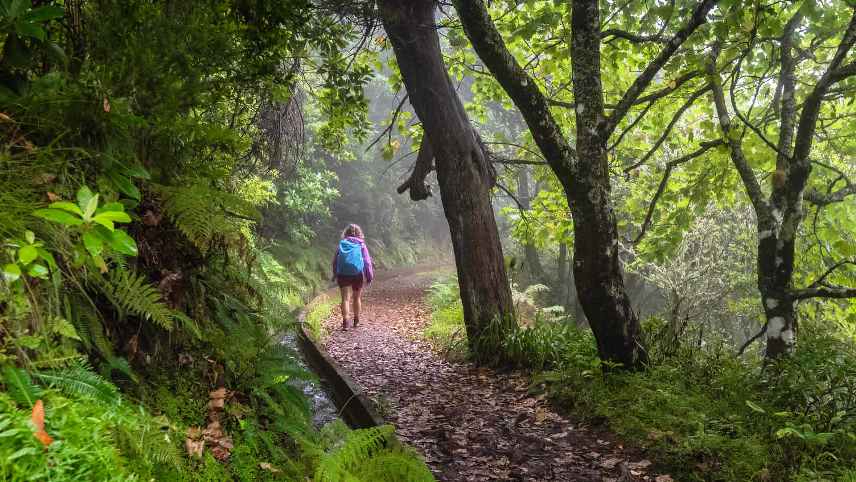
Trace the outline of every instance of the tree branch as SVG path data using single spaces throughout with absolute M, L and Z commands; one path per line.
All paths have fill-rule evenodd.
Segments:
M 397 192 L 401 194 L 410 189 L 410 198 L 415 201 L 424 200 L 432 195 L 431 187 L 425 181 L 427 176 L 434 168 L 433 160 L 434 156 L 427 134 L 423 134 L 423 138 L 418 152 L 416 161 L 413 170 L 407 180 L 397 188 Z
M 831 204 L 843 201 L 848 196 L 856 194 L 856 185 L 848 183 L 848 185 L 838 190 L 828 194 L 821 193 L 814 189 L 806 191 L 804 195 L 804 199 L 813 204 L 822 207 Z
M 697 99 L 710 90 L 711 86 L 707 85 L 692 94 L 682 106 L 677 110 L 661 135 L 654 144 L 639 161 L 624 169 L 624 173 L 627 173 L 646 163 L 649 158 L 656 152 L 668 136 L 673 128 L 682 116 Z
M 689 81 L 700 76 L 702 72 L 696 70 L 685 73 L 673 80 L 674 84 L 666 87 L 660 90 L 644 96 L 637 98 L 634 104 L 638 104 L 660 99 L 667 96 L 678 89 L 684 84 Z
M 723 139 L 718 139 L 713 141 L 702 142 L 699 149 L 691 153 L 674 160 L 670 161 L 666 164 L 666 168 L 657 190 L 649 206 L 639 234 L 633 241 L 634 245 L 639 243 L 646 233 L 651 221 L 657 203 L 660 197 L 663 193 L 670 177 L 672 170 L 679 165 L 687 162 L 703 154 L 708 150 L 724 143 Z
M 647 43 L 645 42 L 664 43 L 668 42 L 660 34 L 654 35 L 640 35 L 618 29 L 608 29 L 601 32 L 601 38 L 603 39 L 611 36 L 613 37 L 625 39 L 633 43 Z
M 408 100 L 408 96 L 406 93 L 399 103 L 393 114 L 392 118 L 389 124 L 368 146 L 365 150 L 366 153 L 386 134 L 391 133 L 396 120 L 402 109 L 404 104 Z
M 811 288 L 824 285 L 826 278 L 830 275 L 836 270 L 842 266 L 851 265 L 856 266 L 856 261 L 848 260 L 843 260 L 836 263 L 827 269 L 819 278 L 809 285 L 809 288 Z
M 791 294 L 792 299 L 797 300 L 812 298 L 830 298 L 839 299 L 856 298 L 856 288 L 852 288 L 837 286 L 818 286 L 818 287 L 792 291 Z
M 740 348 L 736 356 L 742 356 L 745 351 L 749 346 L 760 338 L 766 333 L 769 324 L 768 320 L 763 326 L 761 330 L 753 336 L 746 341 Z
M 509 159 L 491 156 L 491 162 L 498 164 L 509 165 L 545 165 L 548 164 L 544 161 L 533 160 L 517 159 Z
M 489 69 L 520 111 L 529 128 L 535 142 L 552 168 L 560 177 L 571 178 L 575 169 L 573 161 L 576 157 L 575 151 L 567 142 L 558 124 L 550 111 L 548 101 L 535 82 L 522 68 L 508 50 L 500 34 L 491 20 L 483 0 L 453 0 L 454 4 L 465 31 L 477 54 L 484 64 Z
M 850 49 L 856 41 L 856 11 L 854 11 L 847 29 L 837 50 L 821 78 L 806 99 L 799 119 L 793 156 L 794 161 L 791 165 L 798 164 L 800 168 L 808 170 L 807 161 L 811 148 L 821 103 L 826 92 L 830 86 L 848 76 L 856 74 L 856 61 L 839 68 Z
M 727 108 L 719 74 L 716 70 L 716 62 L 720 49 L 719 43 L 713 45 L 710 59 L 707 65 L 707 73 L 710 78 L 710 84 L 713 94 L 714 102 L 721 128 L 729 146 L 732 161 L 739 174 L 758 218 L 760 223 L 764 219 L 769 218 L 768 205 L 765 199 L 759 183 L 747 161 L 742 150 L 742 140 L 732 138 L 733 127 Z
M 604 139 L 608 138 L 636 100 L 648 86 L 655 76 L 690 35 L 701 25 L 706 22 L 706 16 L 718 0 L 701 0 L 694 10 L 692 15 L 687 24 L 676 33 L 669 41 L 664 48 L 636 79 L 623 96 L 612 113 L 601 128 L 601 137 Z

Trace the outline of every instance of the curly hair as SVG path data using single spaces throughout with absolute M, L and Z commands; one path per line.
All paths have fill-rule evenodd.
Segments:
M 364 237 L 363 232 L 359 225 L 355 224 L 349 224 L 342 233 L 342 238 L 348 237 L 350 236 L 360 238 L 362 239 Z

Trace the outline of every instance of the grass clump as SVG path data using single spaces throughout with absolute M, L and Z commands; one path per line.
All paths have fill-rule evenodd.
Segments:
M 308 308 L 304 320 L 304 327 L 311 338 L 316 341 L 322 341 L 329 336 L 329 331 L 323 322 L 329 318 L 335 308 L 338 304 L 334 298 L 323 293 L 311 303 Z
M 457 360 L 467 359 L 469 353 L 466 336 L 466 331 L 463 321 L 463 310 L 458 291 L 457 278 L 453 275 L 448 277 L 439 279 L 430 286 L 427 299 L 432 311 L 430 322 L 423 331 L 423 335 L 437 351 L 443 353 L 446 358 Z

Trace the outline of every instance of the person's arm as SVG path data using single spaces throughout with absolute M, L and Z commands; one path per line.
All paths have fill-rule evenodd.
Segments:
M 366 279 L 367 283 L 371 283 L 374 277 L 373 267 L 373 263 L 367 247 L 364 243 L 362 246 L 362 253 L 364 261 L 364 275 Z

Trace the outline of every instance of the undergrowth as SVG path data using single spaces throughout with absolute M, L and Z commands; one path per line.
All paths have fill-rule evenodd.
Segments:
M 332 297 L 323 294 L 315 298 L 305 314 L 304 323 L 308 333 L 315 341 L 323 341 L 329 334 L 328 329 L 323 322 L 331 315 L 338 304 L 336 300 Z
M 763 481 L 854 480 L 856 453 L 856 349 L 850 341 L 842 341 L 816 321 L 804 323 L 802 339 L 794 356 L 763 368 L 758 352 L 741 358 L 723 341 L 713 341 L 700 346 L 689 343 L 669 357 L 662 357 L 640 373 L 611 372 L 605 377 L 591 332 L 559 317 L 537 317 L 505 340 L 506 357 L 512 364 L 532 370 L 532 391 L 546 391 L 556 405 L 591 423 L 603 424 L 626 441 L 645 449 L 660 471 L 671 474 L 677 480 L 732 481 L 754 480 Z M 435 282 L 427 296 L 433 310 L 432 322 L 424 334 L 442 351 L 457 357 L 465 354 L 454 349 L 467 343 L 450 335 L 464 328 L 454 278 Z
M 328 206 L 336 192 L 326 184 L 331 174 L 300 149 L 279 148 L 299 138 L 333 139 L 362 130 L 365 105 L 357 98 L 342 102 L 333 92 L 359 92 L 369 73 L 361 60 L 352 67 L 337 53 L 349 42 L 350 27 L 309 14 L 309 9 L 286 1 L 246 3 L 162 2 L 105 0 L 6 2 L 0 12 L 0 36 L 5 40 L 0 62 L 0 407 L 0 480 L 139 480 L 198 481 L 253 480 L 424 480 L 432 478 L 421 459 L 397 445 L 391 427 L 370 431 L 317 428 L 301 383 L 315 378 L 302 368 L 295 350 L 281 343 L 284 333 L 296 327 L 294 312 L 326 283 L 330 257 L 312 245 L 314 227 L 330 217 Z M 303 123 L 297 77 L 326 86 L 309 104 L 324 112 Z M 307 54 L 318 61 L 286 67 Z M 288 115 L 301 118 L 297 134 Z M 277 226 L 276 233 L 265 235 L 264 227 Z M 408 467 L 409 479 L 402 479 L 402 467 Z

